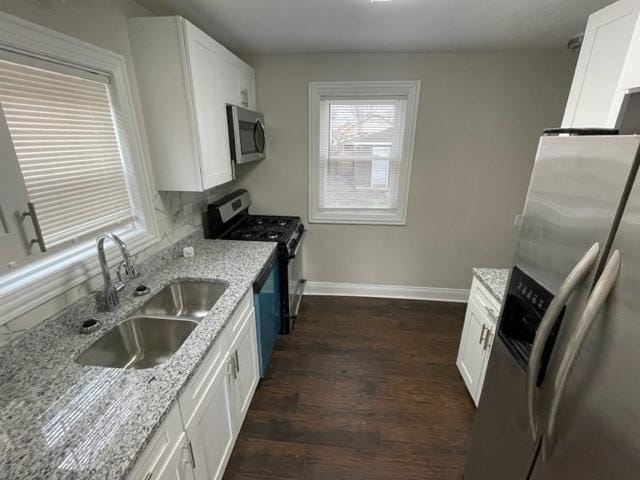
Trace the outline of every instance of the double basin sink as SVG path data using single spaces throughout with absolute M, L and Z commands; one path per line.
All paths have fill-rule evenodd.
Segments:
M 103 335 L 77 357 L 75 361 L 82 365 L 129 369 L 142 369 L 154 367 L 167 361 L 180 347 L 193 331 L 200 321 L 211 309 L 227 288 L 227 283 L 218 281 L 182 279 L 171 282 L 145 303 L 128 318 L 117 325 Z

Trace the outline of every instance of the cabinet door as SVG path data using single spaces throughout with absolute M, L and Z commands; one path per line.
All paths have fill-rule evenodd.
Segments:
M 176 471 L 178 468 L 178 463 L 175 451 L 183 449 L 186 444 L 182 421 L 180 415 L 179 408 L 177 405 L 172 408 L 136 463 L 136 464 L 126 480 L 145 480 L 150 478 L 157 479 L 170 462 L 172 466 L 168 469 Z M 193 478 L 188 475 L 190 468 L 189 466 L 180 467 L 181 477 L 172 476 L 168 473 L 166 478 Z
M 259 368 L 255 312 L 252 308 L 238 337 L 236 344 L 231 353 L 236 357 L 237 375 L 234 382 L 235 398 L 234 402 L 235 408 L 236 426 L 239 431 L 248 410 L 259 380 Z
M 636 89 L 640 88 L 640 22 L 636 20 L 634 31 L 631 38 L 630 45 L 625 61 L 620 82 L 620 89 Z
M 256 110 L 255 99 L 255 76 L 252 71 L 245 67 L 240 69 L 239 72 L 240 85 L 239 85 L 241 100 L 241 105 L 250 110 Z
M 188 69 L 190 74 L 192 87 L 192 98 L 197 128 L 197 141 L 201 166 L 203 190 L 231 181 L 233 177 L 231 162 L 224 93 L 224 83 L 220 74 L 223 69 L 224 60 L 216 43 L 212 39 L 188 23 L 186 27 L 188 58 Z
M 0 272 L 6 268 L 10 262 L 17 262 L 29 255 L 35 256 L 40 252 L 37 247 L 30 244 L 31 239 L 36 238 L 31 220 L 22 216 L 22 212 L 26 211 L 29 199 L 19 164 L 2 109 L 0 109 L 0 151 L 2 158 L 0 165 Z
M 191 442 L 194 458 L 196 480 L 217 480 L 221 478 L 232 449 L 235 437 L 232 407 L 233 395 L 231 390 L 233 385 L 229 379 L 229 372 L 227 368 L 230 364 L 228 354 L 225 361 L 208 388 L 187 429 L 187 437 Z
M 183 434 L 179 442 L 163 467 L 158 473 L 153 473 L 149 478 L 152 480 L 195 480 L 194 471 L 192 467 L 189 448 L 186 440 L 186 436 Z
M 256 80 L 255 73 L 250 76 L 248 87 L 249 87 L 249 108 L 256 111 L 258 110 L 257 101 L 257 93 Z
M 482 364 L 479 378 L 477 383 L 477 387 L 475 395 L 475 399 L 476 406 L 479 402 L 481 397 L 483 386 L 484 381 L 491 353 L 491 349 L 494 341 L 495 340 L 496 324 L 490 323 L 486 324 L 487 328 L 485 340 L 483 343 L 483 348 L 485 351 L 483 355 L 483 360 Z
M 236 58 L 231 56 L 226 56 L 224 62 L 223 72 L 224 82 L 224 94 L 226 103 L 240 106 L 252 110 L 256 110 L 255 75 L 253 69 Z
M 229 56 L 225 56 L 222 70 L 222 74 L 224 85 L 224 91 L 225 103 L 233 105 L 241 105 L 242 100 L 241 96 L 240 75 L 235 60 Z
M 484 339 L 490 324 L 482 309 L 471 296 L 467 309 L 464 327 L 457 359 L 457 365 L 473 400 L 477 404 L 480 392 L 479 387 L 485 360 L 486 351 L 484 345 Z
M 610 111 L 617 96 L 620 79 L 630 43 L 637 16 L 638 0 L 621 0 L 591 15 L 588 22 L 562 124 L 565 127 L 615 127 L 611 120 Z M 622 102 L 618 101 L 618 109 Z

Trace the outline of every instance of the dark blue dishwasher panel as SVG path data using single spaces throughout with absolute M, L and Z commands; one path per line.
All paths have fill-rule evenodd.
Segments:
M 261 377 L 265 376 L 267 370 L 271 355 L 277 341 L 282 322 L 281 315 L 282 315 L 280 291 L 280 284 L 279 263 L 275 256 L 267 265 L 254 284 L 254 298 L 257 327 L 258 346 L 260 373 Z

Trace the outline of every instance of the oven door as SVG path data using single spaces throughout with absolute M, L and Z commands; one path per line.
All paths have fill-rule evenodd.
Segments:
M 293 252 L 289 254 L 288 273 L 288 292 L 289 314 L 289 330 L 290 332 L 296 319 L 302 298 L 306 281 L 303 277 L 303 261 L 302 248 L 304 241 L 305 232 L 303 231 L 300 236 Z
M 237 106 L 229 105 L 227 109 L 229 127 L 231 154 L 232 160 L 239 164 L 243 164 L 265 158 L 265 135 L 264 120 L 262 114 L 242 108 Z

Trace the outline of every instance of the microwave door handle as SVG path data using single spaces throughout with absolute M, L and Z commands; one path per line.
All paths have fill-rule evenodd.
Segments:
M 564 280 L 559 288 L 557 293 L 547 309 L 538 327 L 529 359 L 526 375 L 526 393 L 529 422 L 534 442 L 538 441 L 537 409 L 536 386 L 542 355 L 551 331 L 569 298 L 578 286 L 593 268 L 597 260 L 600 248 L 599 243 L 594 243 Z
M 554 389 L 551 398 L 546 428 L 543 433 L 542 452 L 543 461 L 547 461 L 551 456 L 554 444 L 558 413 L 565 393 L 569 377 L 579 353 L 586 340 L 590 330 L 598 317 L 617 280 L 621 263 L 621 257 L 618 249 L 612 254 L 588 299 L 584 310 L 579 320 L 574 334 L 570 339 L 561 360 L 553 383 Z
M 257 120 L 254 126 L 253 135 L 254 147 L 255 151 L 259 154 L 264 154 L 264 146 L 265 142 L 264 141 L 265 131 L 263 123 L 259 120 Z M 259 142 L 257 137 L 258 131 L 262 132 L 261 134 L 263 138 L 262 142 L 262 146 L 259 146 Z
M 240 123 L 237 106 L 230 106 L 231 114 L 232 130 L 235 154 L 233 160 L 238 163 L 242 163 L 242 148 L 240 134 Z

